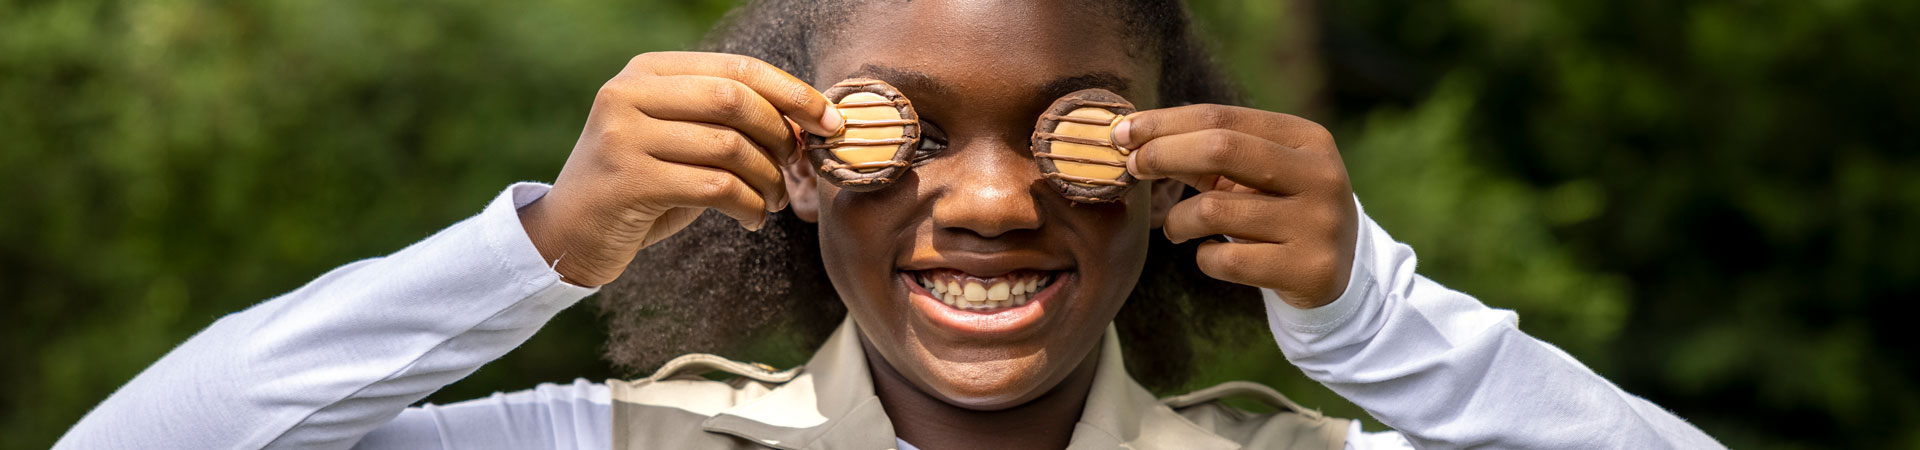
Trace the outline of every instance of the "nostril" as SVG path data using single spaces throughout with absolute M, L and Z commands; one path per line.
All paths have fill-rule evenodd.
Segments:
M 984 237 L 998 237 L 1010 231 L 1039 228 L 1044 221 L 1038 207 L 1038 195 L 1052 193 L 1047 189 L 1035 189 L 1040 176 L 1029 155 L 1014 145 L 1023 142 L 997 139 L 976 138 L 953 141 L 938 165 L 930 165 L 917 170 L 922 183 L 922 192 L 930 200 L 931 218 L 937 227 L 953 230 L 961 230 Z
M 997 237 L 1012 231 L 1038 229 L 1043 221 L 1030 190 L 997 185 L 974 186 L 948 192 L 935 200 L 932 219 L 935 225 L 943 229 L 962 230 L 987 238 Z

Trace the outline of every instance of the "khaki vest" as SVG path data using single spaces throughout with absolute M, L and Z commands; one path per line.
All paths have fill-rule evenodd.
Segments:
M 805 366 L 782 371 L 705 354 L 686 355 L 669 362 L 648 379 L 608 381 L 613 401 L 613 449 L 894 449 L 895 432 L 874 393 L 855 324 L 849 319 L 840 326 Z M 1083 414 L 1072 435 L 1070 449 L 1342 449 L 1349 420 L 1324 417 L 1317 411 L 1303 408 L 1266 386 L 1245 382 L 1232 382 L 1182 395 L 1157 400 L 1125 372 L 1118 340 L 1111 325 L 1104 336 L 1095 376 Z M 1247 395 L 1275 407 L 1279 412 L 1258 415 L 1220 404 L 1219 398 Z M 701 376 L 717 369 L 737 376 L 727 381 L 713 381 Z

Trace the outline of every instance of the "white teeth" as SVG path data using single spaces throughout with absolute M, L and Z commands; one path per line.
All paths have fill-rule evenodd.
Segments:
M 985 294 L 989 300 L 1000 301 L 1004 301 L 1010 299 L 1010 287 L 1008 283 L 1004 282 L 997 282 L 992 284 L 987 290 Z
M 915 280 L 935 299 L 957 309 L 975 311 L 987 311 L 1024 305 L 1041 290 L 1047 287 L 1052 280 L 1050 275 L 1004 277 L 1007 281 L 994 280 L 984 283 L 977 281 L 961 282 L 969 277 L 916 276 Z
M 964 286 L 964 293 L 966 298 L 971 301 L 978 302 L 987 299 L 987 290 L 978 283 L 970 282 Z

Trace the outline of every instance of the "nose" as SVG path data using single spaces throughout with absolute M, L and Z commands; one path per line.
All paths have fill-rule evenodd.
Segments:
M 988 148 L 953 148 L 960 151 L 939 177 L 938 193 L 932 208 L 932 221 L 941 230 L 964 232 L 987 238 L 996 238 L 1013 231 L 1038 229 L 1042 222 L 1033 191 L 1039 176 L 1038 170 L 1024 153 L 998 143 L 983 145 Z

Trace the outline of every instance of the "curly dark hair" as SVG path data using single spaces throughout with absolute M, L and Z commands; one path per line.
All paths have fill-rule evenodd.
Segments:
M 674 237 L 643 250 L 621 278 L 606 286 L 595 302 L 611 328 L 605 356 L 619 368 L 640 374 L 685 351 L 727 353 L 766 339 L 786 339 L 800 348 L 816 348 L 846 314 L 822 264 L 817 227 L 786 211 L 772 215 L 762 231 L 746 231 L 723 215 L 710 211 Z M 1264 321 L 1257 289 L 1217 280 L 1202 273 L 1194 263 L 1198 240 L 1176 245 L 1154 232 L 1142 276 L 1116 319 L 1130 373 L 1148 388 L 1163 392 L 1182 387 L 1193 374 L 1196 357 L 1192 339 L 1233 342 L 1257 333 Z M 1159 96 L 1164 105 L 1207 103 L 1238 104 L 1240 97 L 1194 33 L 1184 4 L 1177 0 L 1118 0 L 1101 5 L 1117 19 L 1141 30 L 1133 44 L 1160 62 Z M 843 1 L 760 0 L 731 11 L 703 42 L 701 50 L 753 56 L 809 81 L 814 75 L 812 48 L 832 39 L 833 21 L 852 6 Z

